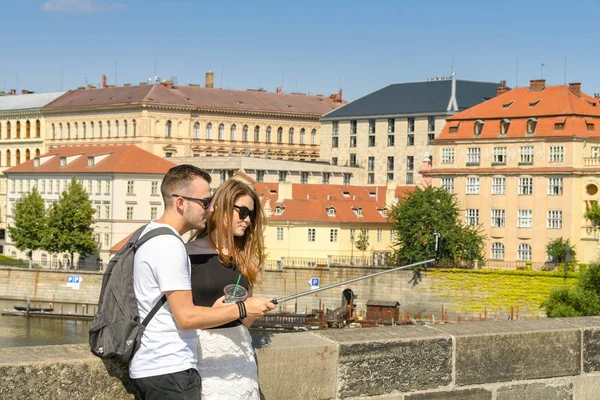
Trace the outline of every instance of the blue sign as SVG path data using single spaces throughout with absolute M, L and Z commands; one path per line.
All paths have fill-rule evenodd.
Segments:
M 74 276 L 68 276 L 68 283 L 73 283 L 73 280 Z
M 320 284 L 320 279 L 318 278 L 311 278 L 310 283 L 311 287 L 316 288 L 318 288 Z
M 80 276 L 73 276 L 73 283 L 78 284 L 80 283 Z

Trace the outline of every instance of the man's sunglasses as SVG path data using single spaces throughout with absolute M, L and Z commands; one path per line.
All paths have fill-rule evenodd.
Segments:
M 186 200 L 190 201 L 194 201 L 198 203 L 206 210 L 209 208 L 212 201 L 212 197 L 202 198 L 197 198 L 184 196 L 176 194 L 172 194 L 172 197 L 180 197 Z
M 242 220 L 247 219 L 245 218 L 250 217 L 251 222 L 252 221 L 256 218 L 256 214 L 255 210 L 251 210 L 248 208 L 244 206 L 240 206 L 234 205 L 233 207 L 238 211 L 239 217 Z

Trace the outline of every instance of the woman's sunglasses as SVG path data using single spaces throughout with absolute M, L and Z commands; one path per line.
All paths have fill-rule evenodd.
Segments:
M 252 222 L 256 217 L 256 215 L 255 210 L 251 210 L 248 208 L 244 206 L 240 206 L 234 205 L 233 207 L 238 211 L 239 217 L 242 220 L 247 219 L 245 218 L 249 217 Z
M 206 211 L 209 208 L 212 201 L 212 197 L 204 198 L 197 198 L 184 196 L 176 194 L 172 194 L 172 197 L 180 197 L 184 199 L 189 201 L 193 201 L 199 203 Z

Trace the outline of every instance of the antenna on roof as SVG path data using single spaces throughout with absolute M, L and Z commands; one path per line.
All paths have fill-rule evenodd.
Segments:
M 543 76 L 544 71 L 544 67 L 545 65 L 543 62 L 541 65 L 541 79 L 543 79 L 544 75 Z

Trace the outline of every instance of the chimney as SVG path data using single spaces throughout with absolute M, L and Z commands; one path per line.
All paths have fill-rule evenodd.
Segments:
M 102 77 L 102 88 L 107 88 L 108 84 L 107 86 L 107 78 L 105 74 L 103 74 Z
M 341 89 L 340 88 L 338 94 L 339 98 L 339 102 L 341 103 L 343 99 L 342 92 L 343 94 L 343 90 Z
M 594 98 L 598 100 L 600 100 L 600 93 L 594 93 Z
M 206 73 L 205 82 L 205 88 L 214 88 L 214 73 L 209 71 L 209 72 Z
M 10 95 L 15 95 L 17 94 L 16 89 L 10 89 L 8 93 Z
M 388 181 L 386 189 L 385 204 L 390 207 L 393 205 L 393 201 L 395 197 L 396 182 L 392 181 Z
M 537 80 L 530 80 L 530 91 L 541 91 L 546 85 L 546 80 L 544 79 L 539 79 Z
M 432 168 L 432 159 L 428 152 L 425 152 L 421 167 L 421 171 L 420 172 L 422 175 L 422 184 L 424 187 L 428 187 L 432 186 L 432 179 L 431 175 L 429 175 L 427 171 L 431 170 Z
M 578 96 L 582 95 L 581 94 L 581 83 L 569 83 L 569 89 L 573 92 Z
M 501 95 L 501 94 L 505 93 L 509 90 L 506 85 L 506 81 L 504 80 L 502 80 L 497 88 L 496 95 L 497 96 Z
M 92 84 L 88 84 L 87 87 L 87 89 L 95 89 L 95 86 Z
M 278 86 L 276 89 L 276 93 L 281 93 L 282 91 L 282 86 Z
M 162 83 L 166 88 L 171 89 L 173 88 L 173 82 L 171 81 L 165 81 Z

